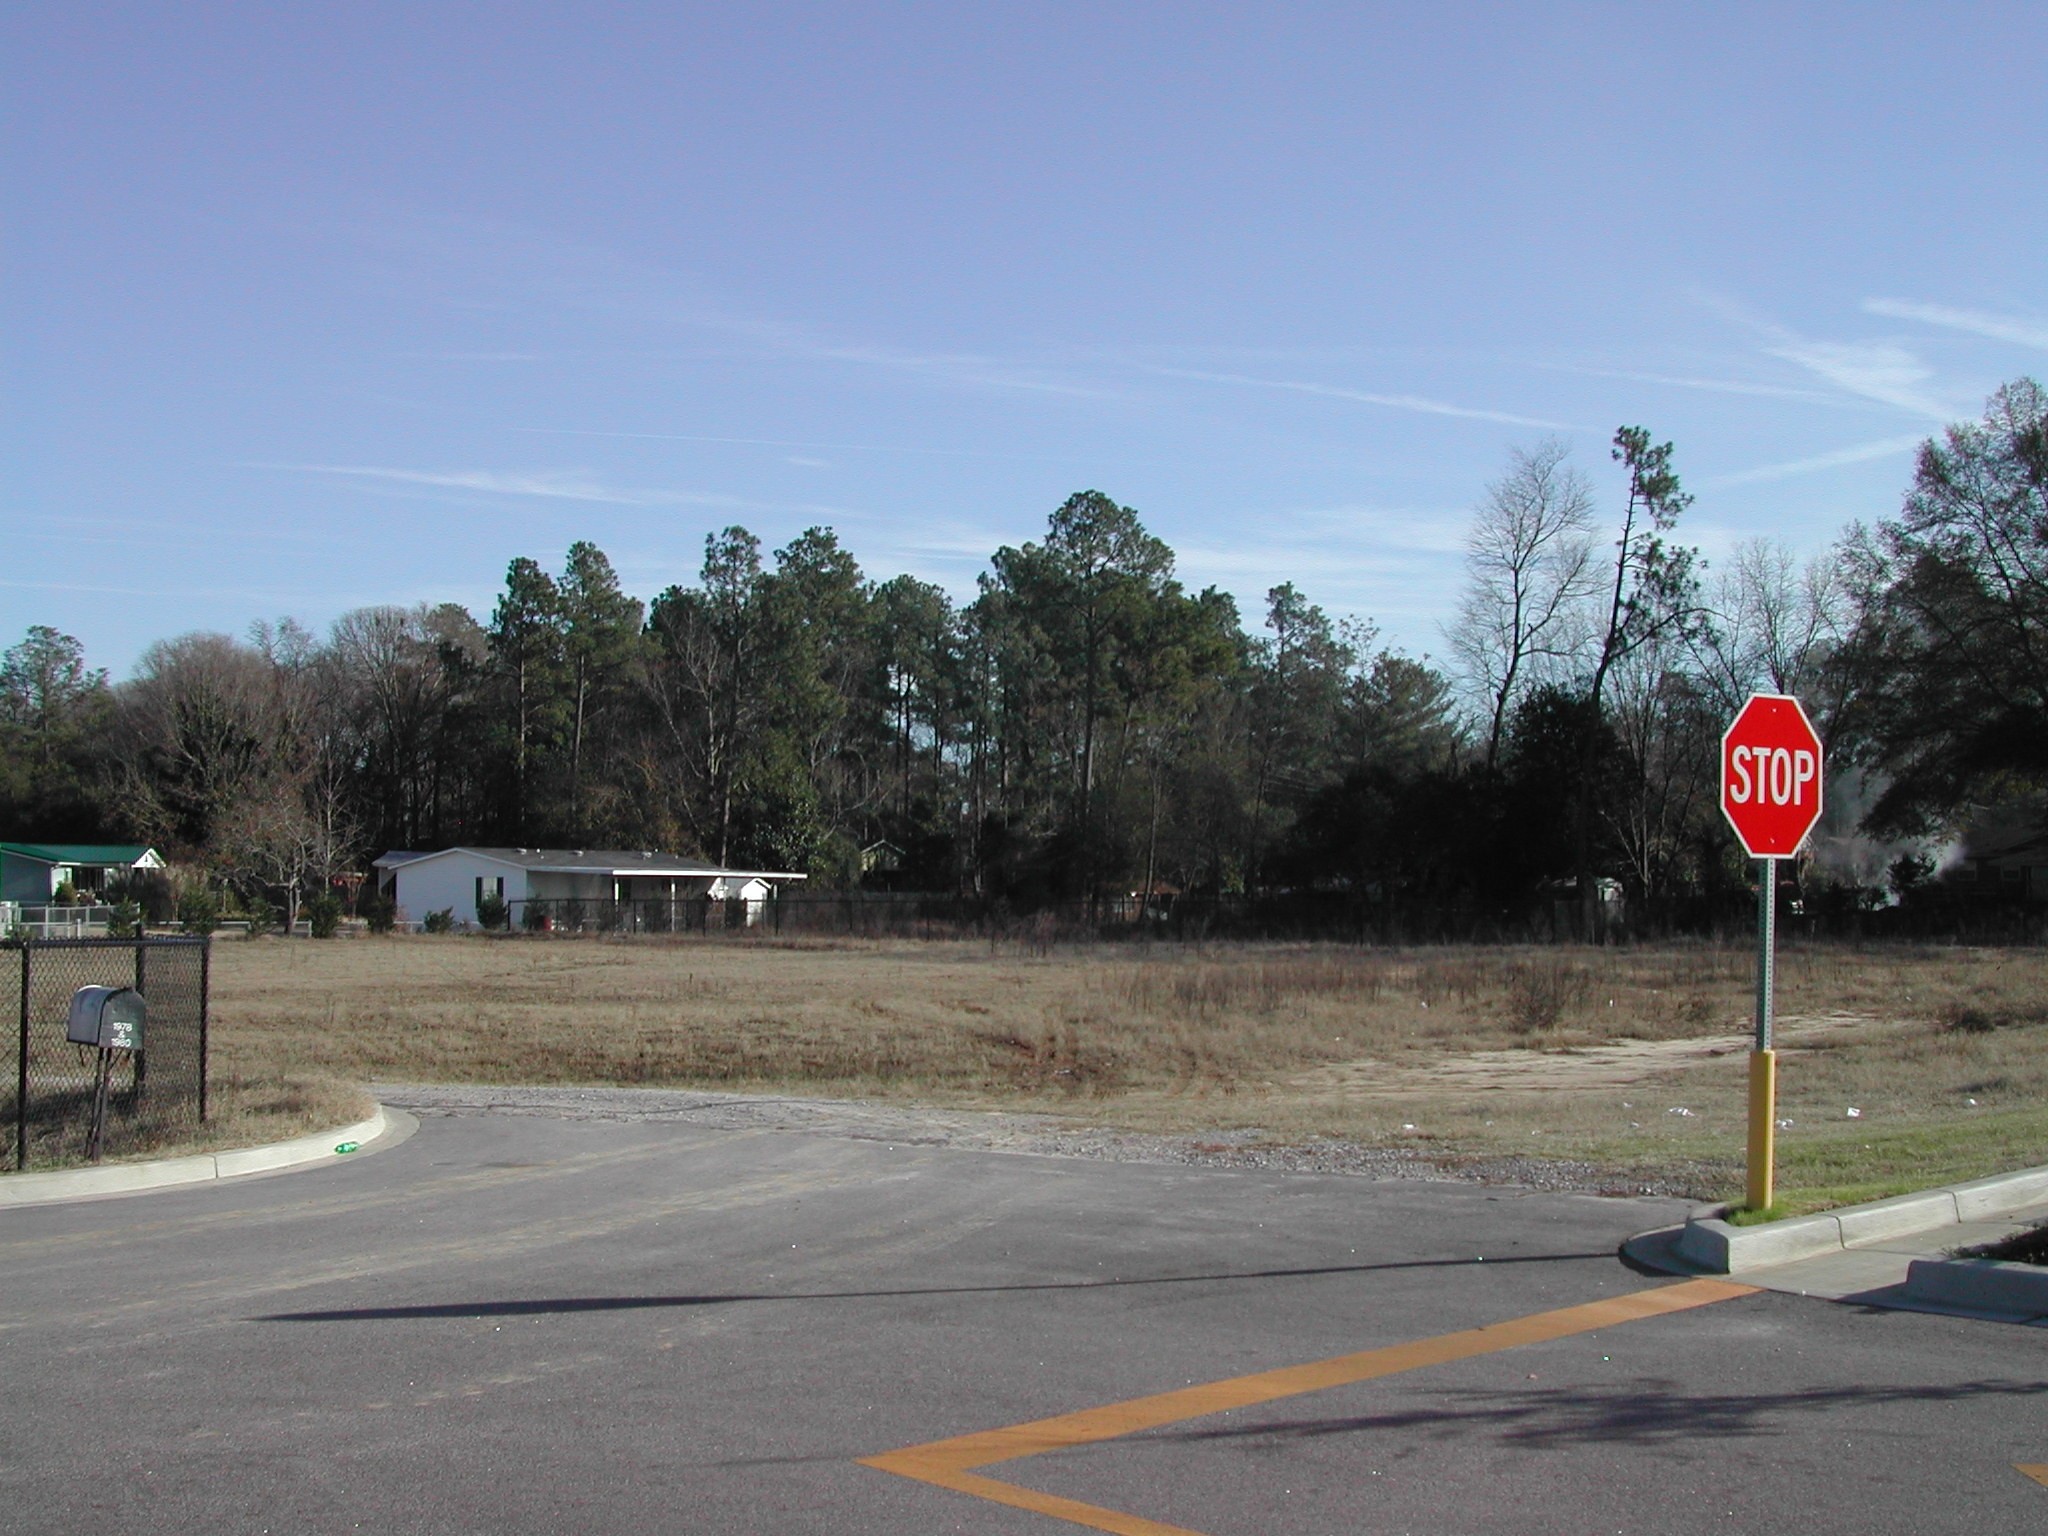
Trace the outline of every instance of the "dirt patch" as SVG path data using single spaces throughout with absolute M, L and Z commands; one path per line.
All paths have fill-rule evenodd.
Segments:
M 1733 1056 L 1747 1057 L 1753 1042 L 1752 1032 L 1685 1039 L 1652 1040 L 1630 1039 L 1583 1046 L 1473 1050 L 1430 1061 L 1357 1061 L 1331 1064 L 1284 1078 L 1279 1087 L 1308 1097 L 1410 1099 L 1418 1095 L 1633 1088 Z M 1776 1047 L 1787 1056 L 1882 1026 L 1882 1021 L 1852 1014 L 1777 1021 Z

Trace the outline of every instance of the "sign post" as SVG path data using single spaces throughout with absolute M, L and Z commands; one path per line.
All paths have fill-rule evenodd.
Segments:
M 1759 1211 L 1774 1203 L 1775 1059 L 1773 1036 L 1777 862 L 1796 853 L 1821 815 L 1823 748 L 1796 697 L 1757 693 L 1746 702 L 1722 738 L 1721 807 L 1746 852 L 1760 863 L 1756 1035 L 1749 1073 L 1747 1207 Z

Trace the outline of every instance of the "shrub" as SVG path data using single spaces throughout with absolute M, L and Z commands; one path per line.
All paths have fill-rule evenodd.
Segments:
M 271 932 L 277 924 L 279 913 L 263 898 L 252 898 L 246 904 L 246 916 L 248 924 L 247 937 L 254 939 Z
M 72 905 L 77 903 L 77 890 L 72 881 L 64 880 L 57 885 L 52 896 L 52 902 L 57 905 Z
M 160 924 L 170 922 L 176 916 L 176 900 L 170 879 L 163 870 L 131 870 L 109 882 L 104 899 L 110 903 L 133 902 L 139 907 L 145 923 Z
M 356 904 L 357 915 L 364 920 L 369 932 L 373 934 L 387 934 L 391 932 L 396 920 L 397 910 L 395 901 L 391 897 L 376 893 L 360 895 Z
M 1555 959 L 1515 965 L 1507 978 L 1506 1002 L 1509 1021 L 1524 1032 L 1542 1032 L 1556 1027 L 1567 1014 L 1583 1010 L 1590 998 L 1593 978 L 1583 967 Z
M 334 937 L 343 911 L 342 901 L 330 892 L 321 892 L 310 899 L 305 904 L 304 911 L 308 921 L 310 937 L 318 939 L 330 939 Z
M 530 900 L 525 905 L 521 915 L 521 926 L 530 932 L 539 932 L 546 931 L 552 926 L 548 911 L 542 903 Z
M 132 901 L 124 900 L 113 906 L 108 923 L 108 936 L 114 938 L 136 938 L 141 936 L 143 931 L 143 919 L 140 905 Z
M 2004 995 L 1996 988 L 1978 988 L 1971 997 L 1948 1000 L 1937 1010 L 1937 1023 L 1946 1030 L 1970 1034 L 1986 1034 L 1998 1029 L 2048 1023 L 2048 1001 L 2029 997 L 2017 998 Z
M 1887 877 L 1892 890 L 1902 901 L 1910 899 L 1924 890 L 1934 876 L 1936 867 L 1934 859 L 1928 855 L 1907 853 L 1895 858 L 1888 868 Z
M 494 893 L 486 893 L 476 903 L 477 920 L 486 931 L 509 927 L 509 911 L 505 899 Z
M 179 896 L 176 907 L 176 916 L 184 931 L 190 934 L 210 935 L 218 925 L 221 914 L 221 904 L 217 893 L 208 885 L 196 885 L 189 888 Z
M 427 934 L 446 934 L 452 932 L 454 926 L 453 909 L 449 907 L 427 912 L 423 920 L 423 929 Z

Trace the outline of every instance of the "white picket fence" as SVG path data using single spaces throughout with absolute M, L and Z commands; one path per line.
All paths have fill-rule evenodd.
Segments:
M 105 937 L 115 909 L 106 905 L 71 906 L 0 903 L 0 934 L 39 939 Z

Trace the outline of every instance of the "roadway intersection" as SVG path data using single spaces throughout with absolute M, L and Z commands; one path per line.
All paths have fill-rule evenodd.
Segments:
M 424 1113 L 409 1140 L 312 1171 L 0 1213 L 0 1530 L 851 1533 L 1120 1531 L 1140 1536 L 1315 1532 L 1996 1531 L 2048 1528 L 2048 1489 L 2015 1468 L 2048 1462 L 2048 1330 L 1830 1303 L 1634 1273 L 1615 1257 L 1624 1237 L 1681 1218 L 1681 1205 L 1446 1184 L 1024 1156 L 855 1137 L 577 1114 Z

